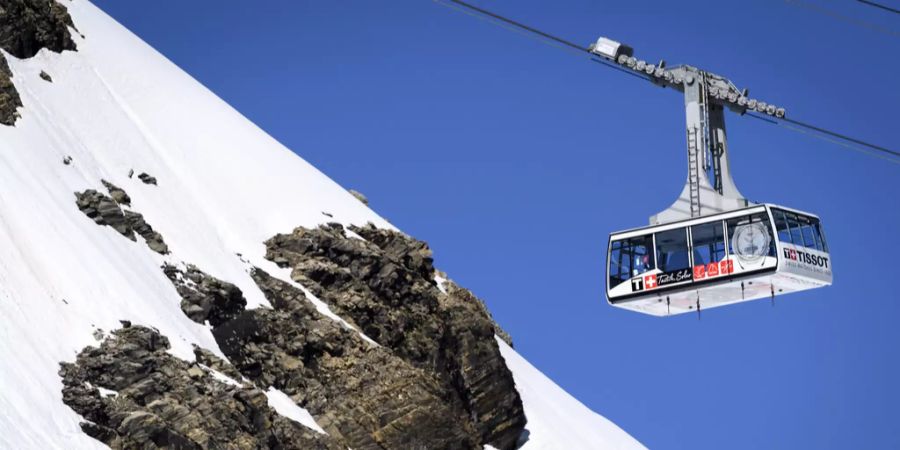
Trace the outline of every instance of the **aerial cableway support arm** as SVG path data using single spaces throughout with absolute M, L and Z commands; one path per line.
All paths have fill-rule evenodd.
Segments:
M 687 180 L 680 196 L 670 208 L 650 218 L 650 224 L 659 224 L 746 207 L 751 203 L 740 194 L 732 178 L 729 164 L 724 112 L 726 108 L 742 115 L 751 110 L 781 118 L 785 115 L 784 109 L 748 97 L 748 90 L 740 91 L 729 79 L 688 65 L 667 68 L 663 60 L 654 65 L 634 58 L 632 48 L 606 38 L 601 38 L 588 48 L 591 52 L 658 85 L 671 88 L 683 93 L 685 102 L 688 172 Z

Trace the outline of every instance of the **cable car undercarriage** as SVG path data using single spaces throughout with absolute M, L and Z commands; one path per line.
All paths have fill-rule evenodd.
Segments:
M 748 97 L 748 92 L 739 90 L 726 78 L 686 65 L 667 69 L 663 60 L 657 65 L 634 59 L 631 48 L 602 37 L 589 50 L 622 69 L 649 77 L 656 84 L 683 92 L 685 98 L 688 175 L 684 188 L 676 201 L 667 209 L 650 218 L 650 226 L 610 234 L 607 262 L 607 297 L 610 305 L 658 316 L 683 313 L 762 298 L 774 299 L 775 295 L 826 286 L 832 283 L 831 261 L 820 220 L 812 214 L 768 204 L 754 204 L 741 195 L 732 178 L 729 165 L 724 113 L 725 107 L 742 115 L 749 110 L 781 118 L 785 115 L 784 109 Z

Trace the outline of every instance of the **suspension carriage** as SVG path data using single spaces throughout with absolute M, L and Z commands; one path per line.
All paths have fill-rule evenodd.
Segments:
M 774 205 L 764 204 L 718 214 L 614 233 L 610 235 L 607 272 L 607 295 L 609 303 L 614 306 L 658 316 L 683 313 L 757 299 L 829 285 L 832 281 L 831 260 L 819 218 L 803 212 Z
M 610 305 L 658 316 L 694 311 L 830 285 L 832 281 L 831 259 L 819 218 L 811 214 L 770 204 L 753 204 L 740 193 L 731 176 L 725 128 L 725 109 L 741 114 L 752 112 L 783 118 L 785 109 L 749 97 L 748 89 L 740 90 L 727 78 L 687 65 L 667 68 L 663 60 L 654 65 L 634 58 L 632 48 L 606 38 L 601 38 L 589 48 L 592 53 L 621 68 L 683 93 L 685 102 L 687 157 L 687 179 L 679 197 L 669 208 L 650 218 L 650 226 L 610 234 L 607 258 L 606 294 Z

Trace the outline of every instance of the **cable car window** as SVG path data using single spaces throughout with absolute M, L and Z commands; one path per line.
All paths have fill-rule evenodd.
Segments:
M 693 242 L 693 247 L 694 265 L 702 264 L 707 265 L 713 262 L 719 262 L 725 258 L 724 226 L 722 221 L 718 222 L 696 225 L 691 228 L 691 234 Z
M 823 251 L 828 253 L 828 249 L 824 234 L 822 230 L 821 223 L 817 221 L 814 226 L 816 234 L 818 237 L 821 244 L 822 250 Z
M 779 239 L 792 244 L 822 251 L 827 252 L 827 246 L 824 237 L 819 219 L 773 208 L 772 210 L 779 233 Z M 779 221 L 779 217 L 785 217 L 785 224 L 788 228 L 787 236 L 783 236 Z
M 756 213 L 756 214 L 728 219 L 726 221 L 728 236 L 727 240 L 730 254 L 735 255 L 737 253 L 734 247 L 734 235 L 737 229 L 744 225 L 756 223 L 761 223 L 769 237 L 768 250 L 767 254 L 772 257 L 776 257 L 776 248 L 774 239 L 772 239 L 772 231 L 770 219 L 766 213 Z
M 803 216 L 798 216 L 798 220 L 804 241 L 806 247 L 815 249 L 822 250 L 821 245 L 818 241 L 817 234 L 810 218 Z
M 800 227 L 799 221 L 797 215 L 789 212 L 785 212 L 785 216 L 787 220 L 789 226 L 793 244 L 796 245 L 805 246 Z
M 654 265 L 652 253 L 652 235 L 646 235 L 612 242 L 609 263 L 609 286 L 614 287 L 619 284 L 626 281 L 635 276 L 653 269 Z
M 657 268 L 663 272 L 670 272 L 689 268 L 690 264 L 687 239 L 687 232 L 686 228 L 681 228 L 672 230 L 656 233 L 656 242 Z
M 777 209 L 773 209 L 772 211 L 779 240 L 783 242 L 791 243 L 792 241 L 788 224 L 783 211 Z

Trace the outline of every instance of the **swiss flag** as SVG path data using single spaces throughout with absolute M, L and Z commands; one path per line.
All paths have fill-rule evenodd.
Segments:
M 718 263 L 710 263 L 707 267 L 707 272 L 710 277 L 716 276 L 719 275 L 719 267 Z
M 657 278 L 655 274 L 651 274 L 653 275 L 647 275 L 644 280 L 645 282 L 645 288 L 648 289 L 652 289 L 656 287 L 657 287 Z
M 702 265 L 698 265 L 694 266 L 694 279 L 701 279 L 705 278 L 706 274 L 706 266 L 701 264 Z
M 733 261 L 729 259 L 730 260 L 724 260 L 719 263 L 719 269 L 720 273 L 724 274 L 728 274 L 733 273 L 734 268 L 733 267 Z

